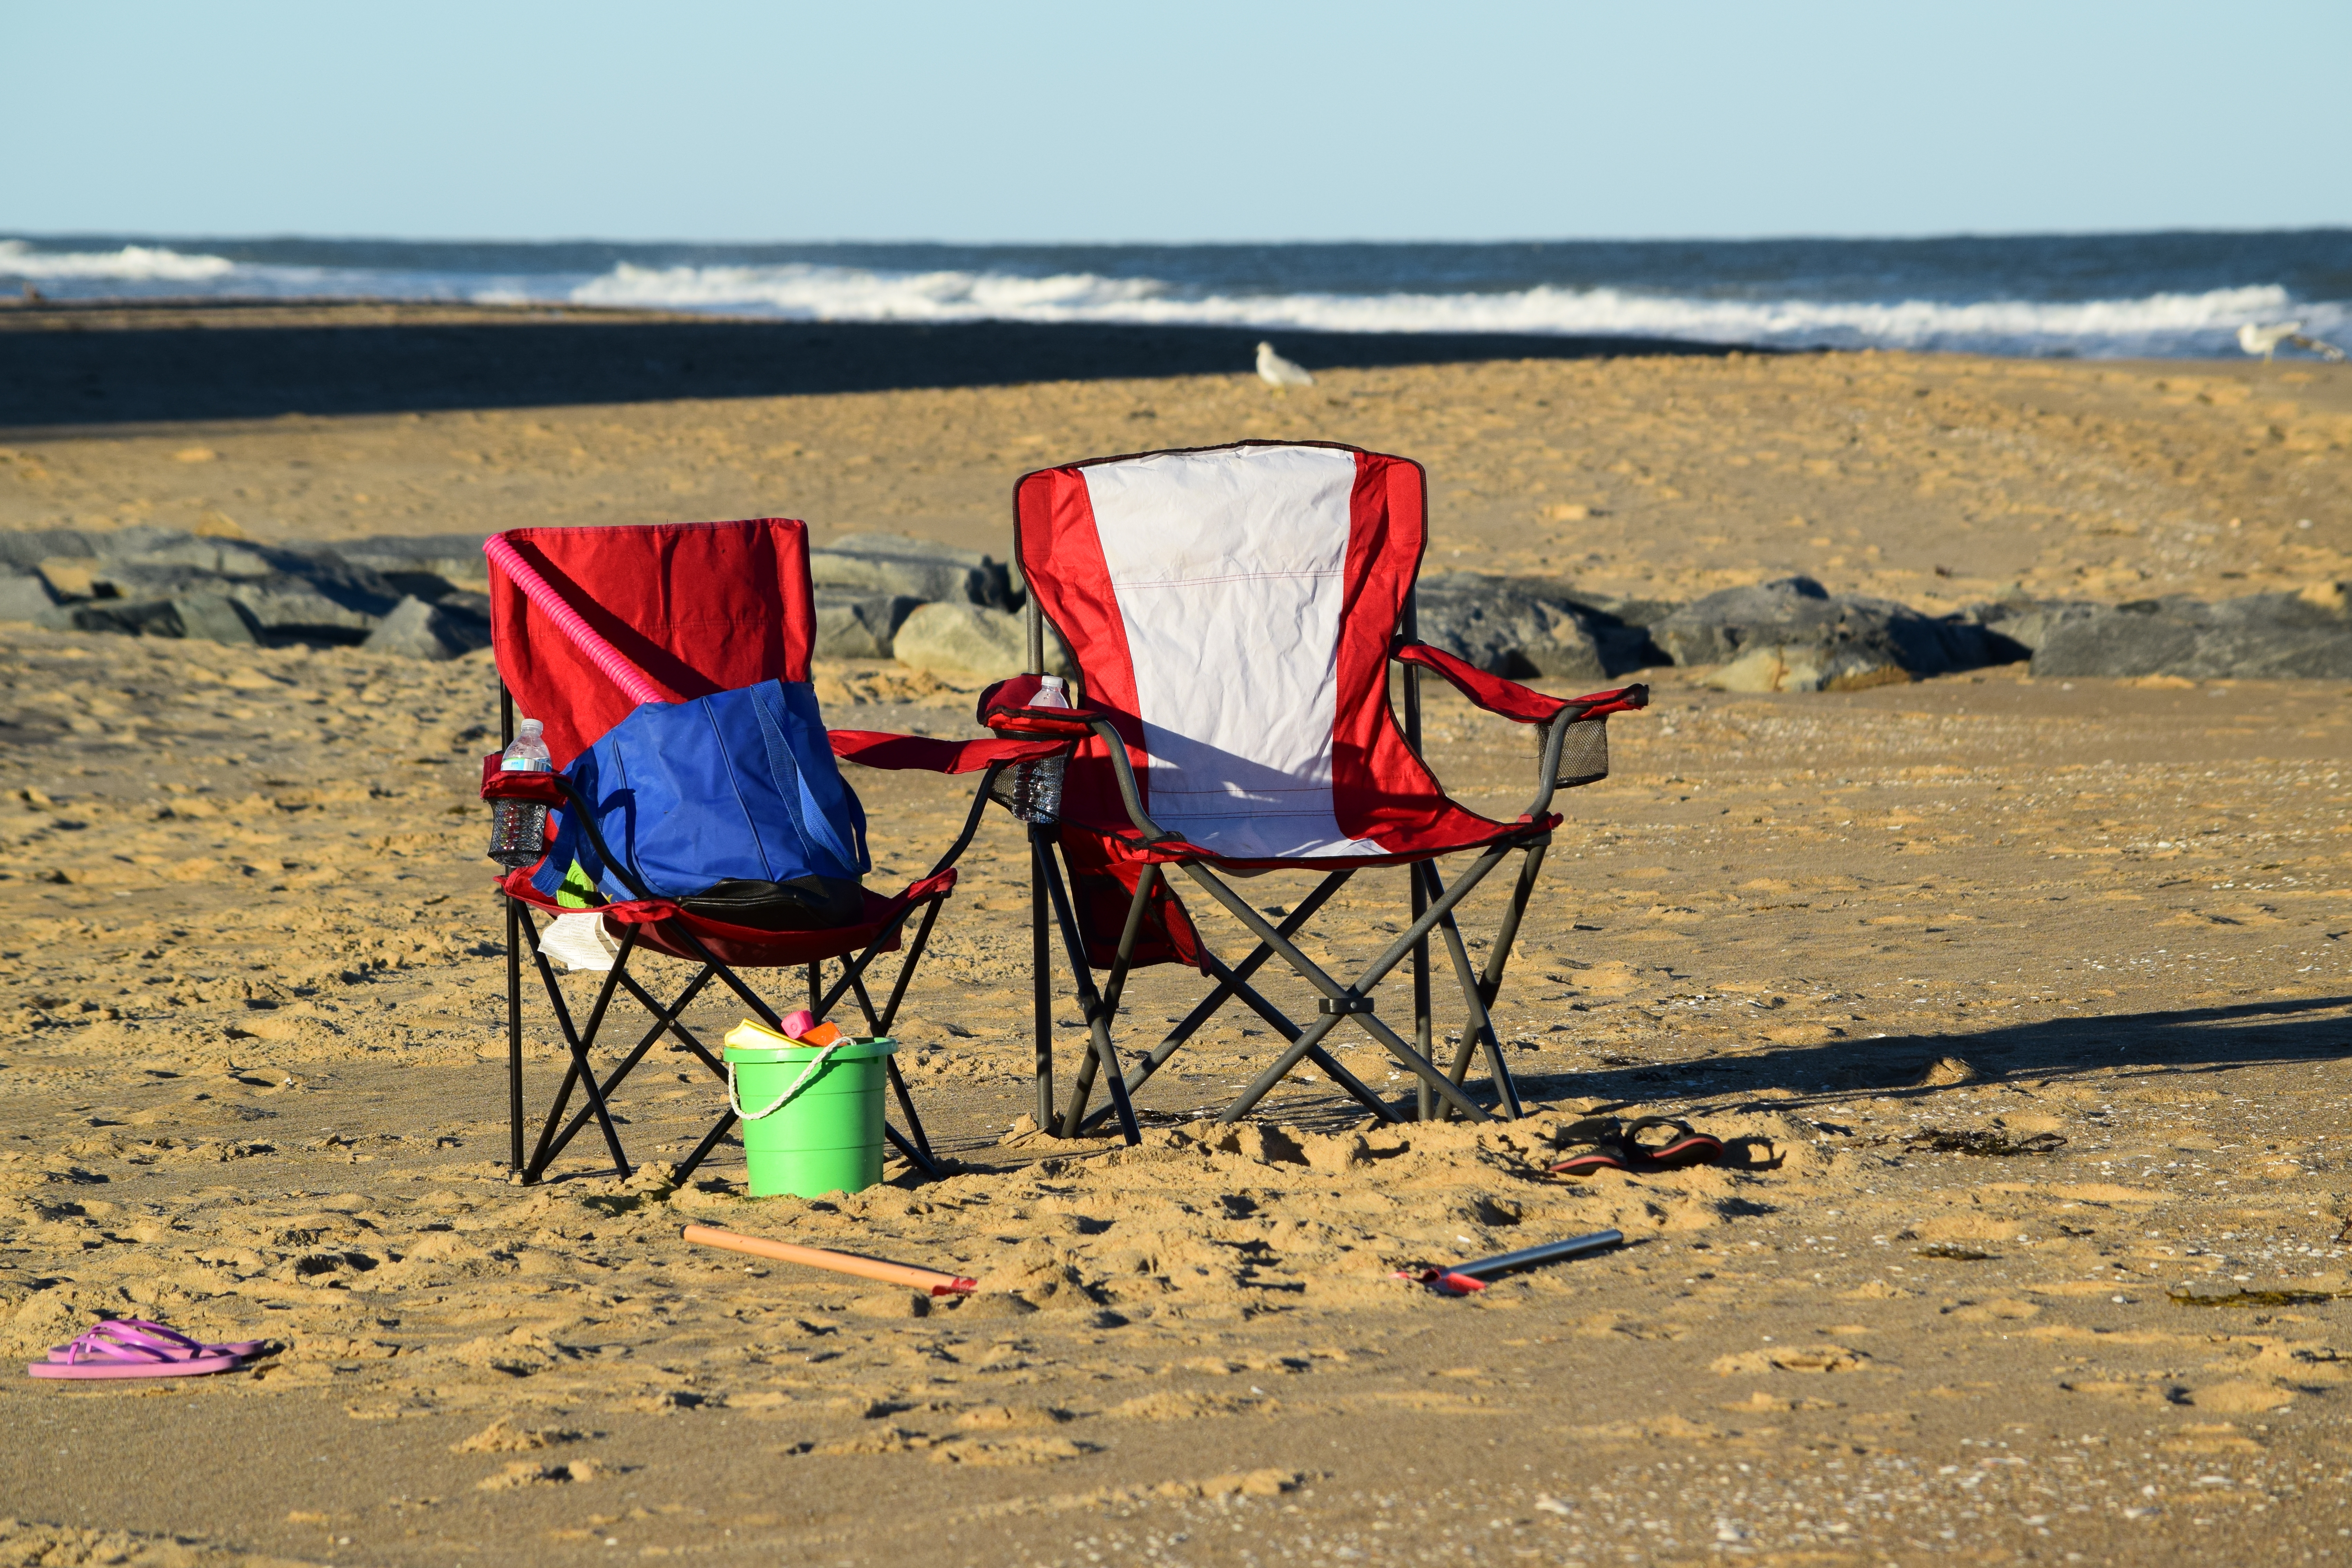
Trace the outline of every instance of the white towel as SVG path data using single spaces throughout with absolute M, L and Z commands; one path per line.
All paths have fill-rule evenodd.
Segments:
M 560 915 L 541 933 L 541 943 L 542 951 L 572 971 L 602 973 L 612 969 L 618 946 L 604 931 L 601 912 L 583 911 Z

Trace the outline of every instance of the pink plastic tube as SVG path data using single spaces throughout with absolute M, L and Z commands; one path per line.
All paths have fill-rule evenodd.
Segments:
M 485 542 L 484 553 L 520 588 L 530 602 L 541 611 L 627 696 L 636 703 L 663 702 L 670 700 L 644 672 L 591 626 L 502 537 L 493 536 Z

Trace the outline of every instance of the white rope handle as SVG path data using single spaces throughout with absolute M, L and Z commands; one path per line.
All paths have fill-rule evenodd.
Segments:
M 730 1059 L 727 1064 L 728 1094 L 730 1108 L 738 1117 L 745 1121 L 762 1119 L 778 1111 L 798 1093 L 821 1069 L 835 1051 L 853 1042 L 845 1037 L 820 1048 L 818 1054 L 807 1063 L 800 1074 L 774 1102 L 756 1113 L 746 1110 L 739 1100 L 736 1079 L 736 1064 Z

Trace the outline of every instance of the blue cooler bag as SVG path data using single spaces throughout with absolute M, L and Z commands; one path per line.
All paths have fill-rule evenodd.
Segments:
M 862 805 L 841 775 L 811 686 L 771 681 L 675 704 L 649 703 L 638 707 L 563 771 L 591 811 L 603 839 L 646 892 L 716 921 L 758 929 L 804 930 L 855 924 L 864 916 L 860 877 L 871 868 Z M 570 809 L 563 809 L 548 854 L 531 878 L 531 887 L 555 902 L 583 908 L 640 896 L 602 857 Z

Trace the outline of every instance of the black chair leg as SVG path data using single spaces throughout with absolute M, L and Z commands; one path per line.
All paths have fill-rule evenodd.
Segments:
M 530 917 L 524 913 L 519 901 L 509 896 L 505 899 L 509 1077 L 510 1128 L 510 1170 L 519 1174 L 524 1168 L 525 1119 L 522 1066 L 520 923 Z
M 885 1058 L 887 1074 L 891 1087 L 916 1145 L 919 1148 L 925 1163 L 935 1166 L 936 1162 L 899 1066 L 893 1056 Z
M 706 1160 L 738 1121 L 731 1110 L 722 1117 L 686 1159 L 676 1169 L 676 1179 L 682 1184 Z

